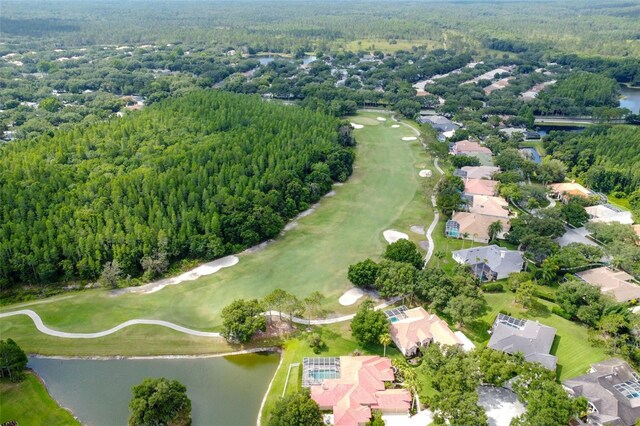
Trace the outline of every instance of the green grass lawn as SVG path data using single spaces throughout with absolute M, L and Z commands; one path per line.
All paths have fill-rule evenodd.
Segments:
M 26 376 L 25 380 L 19 383 L 13 383 L 6 381 L 0 381 L 0 423 L 7 422 L 13 420 L 17 421 L 21 425 L 45 425 L 49 426 L 64 425 L 80 425 L 69 412 L 59 406 L 50 396 L 42 383 L 37 376 L 29 372 Z
M 316 290 L 326 295 L 326 309 L 337 313 L 352 312 L 355 307 L 341 307 L 336 300 L 350 285 L 346 277 L 348 266 L 367 257 L 378 258 L 386 245 L 381 232 L 391 227 L 411 235 L 408 226 L 430 224 L 431 207 L 423 200 L 424 179 L 418 176 L 419 167 L 429 161 L 418 142 L 403 142 L 401 137 L 414 135 L 407 127 L 393 128 L 390 117 L 381 113 L 364 113 L 350 119 L 365 125 L 353 132 L 359 143 L 354 173 L 348 182 L 335 188 L 335 196 L 325 198 L 313 214 L 299 220 L 299 225 L 258 253 L 240 255 L 240 264 L 210 276 L 145 295 L 128 294 L 115 297 L 105 290 L 97 289 L 54 298 L 43 303 L 30 305 L 50 328 L 72 332 L 94 332 L 110 328 L 124 321 L 135 318 L 161 319 L 199 330 L 220 330 L 220 310 L 236 298 L 261 298 L 276 288 L 282 288 L 302 298 Z M 225 352 L 230 348 L 218 339 L 194 338 L 155 326 L 136 326 L 102 339 L 57 339 L 40 334 L 27 318 L 13 317 L 0 319 L 0 335 L 13 338 L 28 352 L 46 354 L 90 354 L 94 355 Z M 0 311 L 14 310 L 19 306 L 5 306 Z M 377 117 L 385 115 L 387 122 L 378 121 Z
M 537 309 L 524 310 L 518 305 L 514 303 L 514 293 L 507 292 L 503 293 L 493 293 L 484 295 L 488 305 L 488 309 L 481 319 L 463 331 L 477 345 L 486 345 L 489 339 L 488 331 L 497 315 L 500 311 L 508 312 L 515 317 L 538 321 L 543 324 L 556 328 L 557 332 L 551 353 L 559 358 L 557 372 L 560 380 L 586 373 L 591 364 L 606 359 L 608 355 L 603 348 L 593 346 L 588 340 L 588 331 L 586 327 L 553 314 L 551 310 L 553 303 L 539 299 L 539 305 Z

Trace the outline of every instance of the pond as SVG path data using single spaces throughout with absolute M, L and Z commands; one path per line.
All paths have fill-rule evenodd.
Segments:
M 630 88 L 626 86 L 622 85 L 621 88 L 622 93 L 622 97 L 620 100 L 620 107 L 629 109 L 633 113 L 637 114 L 640 113 L 640 88 Z
M 128 418 L 128 405 L 132 395 L 131 388 L 147 377 L 161 377 L 178 380 L 186 386 L 188 395 L 192 402 L 192 425 L 255 426 L 262 399 L 276 370 L 279 359 L 278 354 L 249 354 L 215 358 L 141 359 L 120 359 L 98 360 L 41 358 L 29 357 L 29 366 L 43 378 L 51 395 L 63 406 L 73 411 L 83 424 L 94 426 L 111 425 L 126 425 Z

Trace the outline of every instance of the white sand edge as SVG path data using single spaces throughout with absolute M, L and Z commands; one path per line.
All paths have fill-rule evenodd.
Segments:
M 404 239 L 408 240 L 409 238 L 407 234 L 405 233 L 393 230 L 385 230 L 383 233 L 384 238 L 391 244 L 392 243 L 399 241 L 400 239 Z
M 397 124 L 395 124 L 390 127 L 392 128 L 398 128 L 401 126 Z
M 386 121 L 386 118 L 382 117 L 377 117 L 377 120 L 382 122 Z
M 431 177 L 432 175 L 432 171 L 427 169 L 424 169 L 420 171 L 419 174 L 420 177 Z
M 361 129 L 365 126 L 363 125 L 351 122 L 350 125 L 355 129 Z
M 365 294 L 363 290 L 359 288 L 352 288 L 348 290 L 340 297 L 338 302 L 343 306 L 348 306 L 352 305 L 357 302 L 357 300 L 364 296 Z
M 176 277 L 169 278 L 149 283 L 139 287 L 131 287 L 125 290 L 131 293 L 136 293 L 147 294 L 156 292 L 161 290 L 165 287 L 171 285 L 177 285 L 183 282 L 192 281 L 204 276 L 214 274 L 222 269 L 236 265 L 239 261 L 238 256 L 230 255 L 199 266 Z
M 402 140 L 405 141 L 413 141 L 417 140 L 417 138 L 412 136 L 410 137 L 402 137 Z

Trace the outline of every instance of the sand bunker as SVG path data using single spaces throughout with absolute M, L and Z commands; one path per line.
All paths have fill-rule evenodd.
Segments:
M 386 121 L 386 118 L 381 117 L 377 117 L 378 122 L 379 121 L 383 121 L 382 122 Z
M 397 124 L 395 124 L 390 127 L 392 128 L 398 128 L 401 126 Z
M 364 296 L 365 293 L 361 289 L 357 288 L 353 288 L 346 291 L 339 299 L 339 303 L 343 306 L 349 306 L 354 304 L 359 299 Z
M 425 229 L 421 226 L 411 226 L 410 228 L 411 232 L 421 235 L 425 235 Z
M 147 294 L 159 291 L 165 287 L 171 285 L 177 285 L 183 282 L 192 281 L 204 276 L 213 274 L 224 268 L 233 266 L 239 262 L 238 257 L 231 255 L 206 263 L 195 268 L 176 277 L 164 279 L 138 287 L 132 287 L 128 290 L 132 293 L 138 293 Z
M 427 169 L 424 169 L 420 171 L 419 174 L 420 177 L 431 177 L 432 175 L 432 171 Z
M 396 242 L 401 239 L 405 239 L 408 240 L 409 238 L 407 234 L 398 231 L 392 230 L 387 230 L 383 232 L 383 234 L 384 238 L 388 241 L 386 242 L 392 243 Z
M 351 126 L 355 129 L 362 129 L 364 126 L 363 125 L 351 122 Z
M 414 141 L 418 139 L 415 137 L 402 137 L 402 140 L 405 141 Z

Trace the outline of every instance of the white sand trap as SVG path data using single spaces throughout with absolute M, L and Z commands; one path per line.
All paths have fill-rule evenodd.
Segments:
M 396 242 L 401 239 L 405 239 L 408 240 L 409 238 L 407 234 L 398 231 L 392 230 L 385 230 L 383 233 L 384 238 L 388 241 L 386 242 L 392 243 Z
M 382 117 L 377 117 L 377 120 L 382 122 L 386 121 L 386 118 Z
M 427 169 L 424 169 L 420 171 L 419 174 L 420 177 L 431 177 L 432 175 L 432 171 Z
M 424 227 L 420 226 L 411 226 L 410 228 L 411 232 L 421 235 L 425 235 L 425 231 Z
M 361 289 L 357 288 L 351 288 L 344 293 L 339 299 L 339 303 L 343 306 L 349 306 L 354 304 L 359 299 L 364 296 L 365 293 Z
M 336 195 L 336 192 L 333 190 L 332 190 L 326 194 L 325 193 L 325 197 L 332 197 Z
M 417 140 L 417 138 L 412 136 L 410 137 L 402 137 L 402 140 L 405 141 L 413 141 Z
M 361 129 L 365 126 L 363 125 L 351 122 L 351 126 L 355 129 Z
M 398 128 L 401 126 L 397 124 L 395 124 L 390 127 L 392 128 Z
M 176 277 L 164 279 L 138 287 L 132 287 L 128 290 L 132 293 L 138 293 L 147 294 L 159 291 L 165 287 L 171 285 L 177 285 L 183 282 L 192 281 L 204 276 L 213 274 L 224 268 L 236 265 L 239 261 L 238 257 L 231 255 L 206 263 L 195 268 Z

